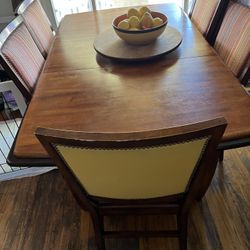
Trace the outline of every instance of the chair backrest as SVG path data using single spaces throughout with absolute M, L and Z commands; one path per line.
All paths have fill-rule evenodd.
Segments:
M 40 3 L 39 0 L 24 0 L 22 4 L 18 7 L 17 13 L 22 16 L 26 25 L 32 36 L 43 56 L 46 58 L 52 43 L 53 37 L 54 37 L 50 22 L 49 21 L 47 16 Z
M 211 0 L 207 1 L 201 0 L 196 0 L 194 4 L 193 11 L 192 9 L 191 19 L 203 35 L 206 35 L 211 25 L 213 18 L 214 17 L 221 0 Z
M 81 199 L 83 192 L 89 196 L 107 199 L 130 200 L 141 200 L 182 195 L 187 193 L 192 188 L 193 192 L 200 190 L 197 186 L 207 185 L 207 177 L 214 173 L 218 157 L 217 146 L 226 127 L 226 123 L 224 117 L 213 120 L 177 128 L 158 130 L 154 131 L 131 133 L 108 133 L 102 134 L 66 131 L 39 128 L 36 132 L 36 135 L 66 178 L 73 192 Z M 75 184 L 79 187 L 74 188 Z
M 6 71 L 10 76 L 26 99 L 28 101 L 31 99 L 36 83 L 45 61 L 43 57 L 31 36 L 28 30 L 23 22 L 22 18 L 19 16 L 10 23 L 0 34 L 0 62 Z
M 222 24 L 215 42 L 215 49 L 218 53 L 224 62 L 231 70 L 237 77 L 241 78 L 244 70 L 250 59 L 250 8 L 237 3 L 231 2 L 229 5 L 224 18 Z

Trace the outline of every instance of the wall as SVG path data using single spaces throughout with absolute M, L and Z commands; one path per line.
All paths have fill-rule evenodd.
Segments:
M 53 14 L 53 9 L 52 5 L 51 0 L 40 0 L 41 3 L 49 19 L 54 30 L 58 29 L 57 28 L 57 25 L 54 13 Z
M 0 31 L 14 18 L 14 14 L 12 4 L 10 0 L 0 0 Z
M 13 1 L 9 0 L 0 0 L 0 31 L 14 18 L 14 14 L 13 7 L 11 2 Z M 55 18 L 53 11 L 52 5 L 50 0 L 40 0 L 41 3 L 46 13 L 47 14 L 53 28 L 55 31 L 57 28 L 57 26 Z M 14 5 L 18 5 L 18 2 L 22 2 L 22 0 L 18 1 L 14 1 Z

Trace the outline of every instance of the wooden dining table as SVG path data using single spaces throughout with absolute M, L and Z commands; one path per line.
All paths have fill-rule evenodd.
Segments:
M 36 138 L 34 132 L 39 127 L 90 132 L 126 132 L 151 130 L 181 126 L 223 116 L 229 122 L 221 143 L 221 148 L 250 143 L 250 98 L 241 87 L 239 82 L 227 67 L 223 63 L 215 51 L 209 44 L 181 8 L 173 4 L 161 4 L 149 6 L 152 10 L 164 13 L 168 18 L 168 25 L 178 30 L 182 36 L 182 43 L 176 50 L 169 54 L 153 60 L 134 62 L 124 62 L 110 59 L 98 54 L 92 46 L 97 35 L 111 27 L 112 20 L 117 16 L 127 12 L 127 8 L 113 9 L 74 14 L 65 16 L 61 22 L 43 69 L 37 83 L 35 91 L 27 110 L 14 144 L 8 158 L 8 163 L 12 165 L 52 165 L 47 153 Z

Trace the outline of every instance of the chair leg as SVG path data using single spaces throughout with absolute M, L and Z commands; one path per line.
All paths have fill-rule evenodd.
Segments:
M 178 221 L 178 228 L 180 233 L 179 240 L 179 249 L 182 250 L 187 250 L 187 229 L 188 217 L 185 213 L 185 215 L 178 215 L 177 219 Z
M 222 162 L 224 159 L 224 150 L 220 150 L 219 155 L 219 162 Z
M 95 213 L 91 213 L 91 217 L 93 222 L 94 231 L 95 233 L 95 237 L 97 248 L 99 250 L 105 250 L 105 242 L 103 234 L 104 228 L 103 222 L 103 218 L 101 218 L 97 212 L 93 212 Z

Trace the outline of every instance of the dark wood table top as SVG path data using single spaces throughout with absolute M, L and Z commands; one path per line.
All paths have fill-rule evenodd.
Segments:
M 126 9 L 112 9 L 66 16 L 62 21 L 42 73 L 37 84 L 35 92 L 24 119 L 14 147 L 14 156 L 25 161 L 32 158 L 48 158 L 47 154 L 33 134 L 37 127 L 98 132 L 121 132 L 142 131 L 184 125 L 223 116 L 227 119 L 228 125 L 222 141 L 228 141 L 246 137 L 250 137 L 250 98 L 240 86 L 239 82 L 224 64 L 180 8 L 172 4 L 151 6 L 153 10 L 165 13 L 168 17 L 170 25 L 178 30 L 182 35 L 183 41 L 180 47 L 170 54 L 159 59 L 148 62 L 123 63 L 114 61 L 96 54 L 92 43 L 98 34 L 111 26 L 112 18 L 124 13 Z

